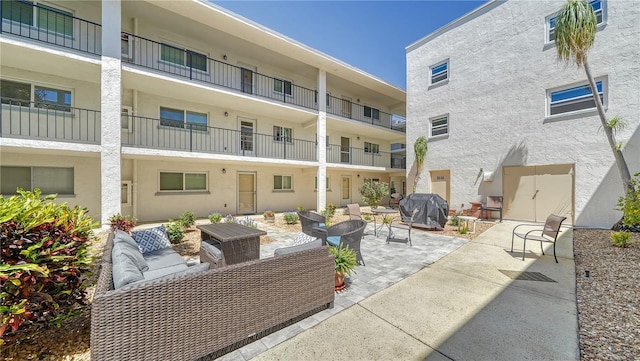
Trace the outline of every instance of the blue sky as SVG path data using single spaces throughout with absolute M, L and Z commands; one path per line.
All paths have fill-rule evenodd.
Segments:
M 478 1 L 445 0 L 437 1 L 242 1 L 212 1 L 233 12 L 352 65 L 401 88 L 406 89 L 406 47 L 446 24 L 462 16 L 485 3 L 485 0 Z

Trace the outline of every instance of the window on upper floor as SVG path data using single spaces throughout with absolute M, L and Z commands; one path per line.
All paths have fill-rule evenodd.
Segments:
M 606 0 L 593 0 L 589 2 L 593 8 L 596 15 L 597 21 L 597 26 L 604 24 L 606 15 L 605 10 L 606 4 Z M 547 17 L 546 21 L 547 27 L 547 42 L 555 42 L 555 28 L 556 18 L 558 14 L 557 13 Z
M 73 36 L 73 13 L 46 5 L 20 1 L 10 1 L 2 0 L 2 18 L 11 21 L 20 23 L 25 25 L 34 26 L 40 29 L 53 33 L 60 34 L 71 37 Z
M 159 172 L 159 190 L 162 192 L 175 192 L 204 191 L 208 190 L 208 173 L 204 172 Z
M 449 134 L 448 119 L 448 115 L 443 115 L 445 116 L 440 116 L 430 119 L 430 137 L 445 136 Z
M 373 108 L 368 106 L 364 106 L 364 117 L 371 118 L 375 120 L 379 120 L 380 118 L 380 113 L 379 109 Z
M 0 166 L 0 192 L 5 195 L 16 194 L 17 187 L 32 191 L 37 188 L 41 189 L 43 195 L 51 194 L 70 195 L 74 195 L 74 168 L 68 167 L 36 167 L 14 166 Z
M 290 81 L 285 80 L 277 79 L 274 78 L 274 92 L 287 95 L 288 96 L 292 96 L 292 82 Z
M 174 64 L 192 68 L 206 72 L 207 70 L 207 56 L 203 54 L 189 50 L 183 49 L 163 43 L 160 46 L 160 59 L 163 61 Z
M 444 82 L 448 80 L 448 76 L 449 60 L 433 65 L 429 68 L 430 74 L 430 85 L 433 85 Z
M 274 175 L 273 188 L 273 190 L 292 190 L 292 176 L 290 175 Z
M 565 87 L 547 91 L 548 97 L 548 105 L 547 114 L 550 116 L 565 114 L 572 114 L 576 112 L 596 110 L 596 106 L 593 94 L 588 83 L 584 83 L 576 86 Z M 606 95 L 604 87 L 605 79 L 596 79 L 596 87 L 601 100 L 605 105 Z
M 288 128 L 280 126 L 273 126 L 273 141 L 292 143 L 293 136 L 293 132 L 292 128 Z
M 2 79 L 0 83 L 1 104 L 8 104 L 29 107 L 42 108 L 69 112 L 71 110 L 72 94 L 70 90 L 66 90 L 20 82 Z
M 201 131 L 207 131 L 208 119 L 207 114 L 192 111 L 162 107 L 160 107 L 160 125 L 171 127 L 191 129 Z
M 367 153 L 379 154 L 379 144 L 372 143 L 368 142 L 364 142 L 364 152 Z

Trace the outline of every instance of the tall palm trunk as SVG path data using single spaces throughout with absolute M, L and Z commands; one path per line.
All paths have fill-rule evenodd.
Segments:
M 583 64 L 595 101 L 596 106 L 602 125 L 604 131 L 614 156 L 618 170 L 622 179 L 626 195 L 627 193 L 635 191 L 631 180 L 631 176 L 624 156 L 620 148 L 616 145 L 614 137 L 613 130 L 607 122 L 602 102 L 598 93 L 595 81 L 591 73 L 586 55 L 583 60 Z

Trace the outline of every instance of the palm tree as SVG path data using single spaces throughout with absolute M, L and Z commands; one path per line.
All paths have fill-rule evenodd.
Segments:
M 416 165 L 416 175 L 414 181 L 413 192 L 415 193 L 422 169 L 425 157 L 428 149 L 427 142 L 426 138 L 423 136 L 419 136 L 414 144 L 415 159 Z
M 569 0 L 556 18 L 555 25 L 555 40 L 558 59 L 568 63 L 574 62 L 579 67 L 584 67 L 595 102 L 602 126 L 613 153 L 623 184 L 626 193 L 632 192 L 634 189 L 629 170 L 620 146 L 616 142 L 614 136 L 615 125 L 619 124 L 619 119 L 615 118 L 608 122 L 605 115 L 602 101 L 598 95 L 598 91 L 587 60 L 587 54 L 594 42 L 596 33 L 597 19 L 592 6 L 583 0 Z

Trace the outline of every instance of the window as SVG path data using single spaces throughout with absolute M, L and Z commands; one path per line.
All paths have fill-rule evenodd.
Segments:
M 3 104 L 8 104 L 24 106 L 30 106 L 33 98 L 33 106 L 39 108 L 51 109 L 65 111 L 70 111 L 72 96 L 71 91 L 58 89 L 53 88 L 6 80 L 0 80 L 0 89 Z
M 448 78 L 448 65 L 449 61 L 448 60 L 446 61 L 435 65 L 430 67 L 431 81 L 431 85 L 439 83 L 447 80 Z
M 330 190 L 330 177 L 326 177 L 326 190 Z M 317 190 L 318 186 L 318 180 L 317 175 L 314 180 L 314 190 Z
M 430 136 L 433 137 L 439 136 L 448 135 L 448 115 L 437 117 L 430 120 Z
M 366 183 L 367 182 L 374 182 L 379 183 L 380 181 L 380 179 L 378 178 L 364 178 L 364 182 Z
M 131 197 L 132 193 L 131 186 L 132 181 L 122 181 L 121 184 L 121 204 L 125 206 L 130 206 L 131 204 Z
M 283 93 L 289 96 L 292 96 L 292 83 L 289 81 L 277 79 L 274 79 L 274 92 L 279 93 Z
M 15 194 L 18 187 L 23 189 L 32 191 L 37 188 L 41 189 L 42 194 L 74 195 L 74 168 L 42 167 L 6 166 L 0 168 L 0 192 L 5 195 L 10 194 Z
M 379 144 L 376 144 L 368 142 L 364 142 L 364 152 L 367 153 L 371 153 L 378 154 L 379 152 Z
M 71 37 L 73 34 L 73 14 L 69 12 L 40 4 L 34 6 L 30 3 L 19 1 L 2 1 L 2 18 L 12 21 L 31 26 L 35 26 L 48 32 L 60 34 Z
M 604 3 L 605 0 L 593 0 L 589 2 L 593 8 L 596 15 L 597 21 L 598 26 L 603 24 L 605 19 L 604 8 L 605 4 Z M 547 41 L 551 42 L 555 41 L 555 26 L 557 14 L 548 17 L 547 20 L 548 37 Z
M 207 177 L 207 173 L 172 172 L 160 172 L 159 179 L 160 187 L 160 191 L 204 191 L 208 190 L 207 186 L 208 184 Z
M 364 116 L 375 120 L 379 120 L 380 118 L 380 112 L 378 109 L 367 106 L 364 106 Z
M 292 143 L 292 128 L 287 128 L 279 126 L 273 126 L 273 140 L 276 141 L 283 142 Z
M 292 176 L 288 175 L 274 175 L 273 188 L 275 190 L 292 190 Z
M 160 107 L 160 125 L 172 127 L 192 129 L 202 131 L 206 131 L 208 122 L 207 118 L 207 114 L 190 111 Z
M 549 92 L 548 91 L 550 100 L 549 115 L 555 115 L 569 113 L 582 110 L 591 110 L 597 108 L 589 84 L 584 84 L 582 85 Z M 596 81 L 596 87 L 600 98 L 604 105 L 604 102 L 603 80 Z
M 160 44 L 161 48 L 161 52 L 160 56 L 161 60 L 178 65 L 186 66 L 189 67 L 206 72 L 207 70 L 207 56 L 193 51 L 183 49 L 166 44 Z

